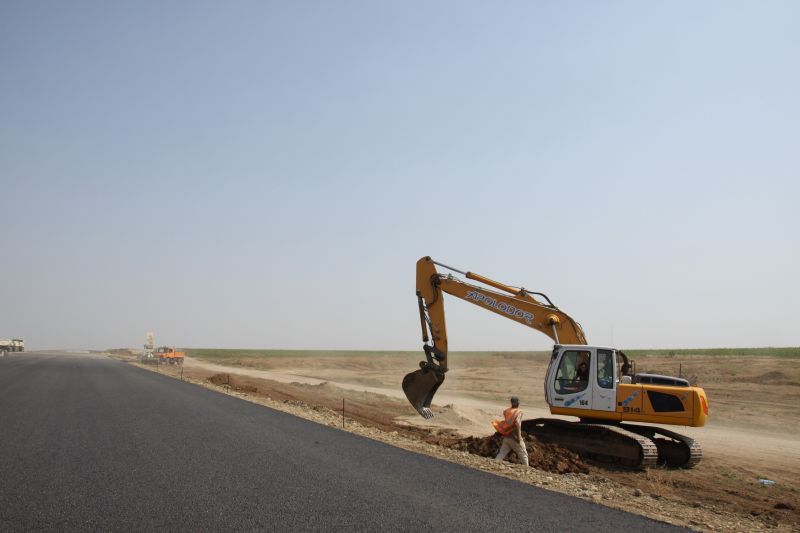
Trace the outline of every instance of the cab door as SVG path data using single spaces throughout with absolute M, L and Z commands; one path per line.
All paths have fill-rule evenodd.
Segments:
M 551 407 L 559 409 L 576 410 L 584 410 L 591 409 L 594 388 L 589 384 L 596 380 L 591 379 L 592 371 L 582 372 L 581 365 L 585 364 L 587 368 L 591 370 L 595 351 L 592 347 L 570 347 L 562 349 L 559 359 L 548 379 L 549 396 L 552 400 Z
M 597 348 L 596 355 L 593 359 L 592 370 L 591 374 L 593 378 L 590 385 L 593 390 L 591 408 L 597 411 L 616 411 L 616 404 L 615 355 L 613 350 L 609 349 Z

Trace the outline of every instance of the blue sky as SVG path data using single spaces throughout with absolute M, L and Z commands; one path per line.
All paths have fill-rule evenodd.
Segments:
M 521 2 L 487 3 L 263 2 L 5 2 L 0 5 L 0 241 L 7 252 L 0 266 L 0 336 L 22 336 L 33 347 L 99 348 L 142 344 L 145 331 L 155 331 L 158 342 L 181 345 L 282 348 L 415 349 L 420 345 L 414 293 L 414 262 L 423 255 L 506 282 L 541 291 L 583 324 L 590 342 L 628 347 L 796 346 L 799 254 L 800 139 L 800 34 L 795 30 L 800 8 L 796 2 Z M 447 313 L 452 349 L 547 349 L 549 338 L 451 298 Z

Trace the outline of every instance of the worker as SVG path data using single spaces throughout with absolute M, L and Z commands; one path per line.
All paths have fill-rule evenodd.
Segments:
M 588 381 L 588 367 L 586 362 L 581 362 L 577 369 L 576 376 L 576 381 Z
M 528 454 L 522 439 L 521 426 L 523 413 L 519 407 L 519 398 L 513 395 L 510 399 L 511 406 L 503 411 L 504 420 L 492 421 L 492 423 L 497 432 L 503 436 L 502 446 L 494 460 L 501 461 L 513 450 L 522 464 L 529 466 Z

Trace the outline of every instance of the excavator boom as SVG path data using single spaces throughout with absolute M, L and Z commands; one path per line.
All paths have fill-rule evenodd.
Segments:
M 434 261 L 429 257 L 423 257 L 416 263 L 416 288 L 426 360 L 420 363 L 420 369 L 406 375 L 403 380 L 403 389 L 409 401 L 424 418 L 432 418 L 430 407 L 432 399 L 445 377 L 448 353 L 443 292 L 447 293 L 546 334 L 557 344 L 587 344 L 582 328 L 578 323 L 552 303 L 546 295 L 506 285 L 472 272 L 463 272 Z M 437 265 L 498 290 L 467 283 L 450 274 L 441 274 L 436 270 Z M 535 296 L 542 298 L 545 302 L 537 300 Z

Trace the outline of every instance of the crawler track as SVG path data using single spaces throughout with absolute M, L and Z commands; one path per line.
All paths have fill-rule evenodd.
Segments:
M 647 437 L 617 425 L 565 421 L 558 419 L 540 418 L 523 421 L 522 430 L 537 437 L 542 441 L 556 443 L 571 449 L 592 460 L 632 469 L 644 469 L 654 466 L 658 463 L 658 448 L 655 442 Z
M 658 464 L 676 468 L 692 468 L 702 460 L 702 449 L 697 441 L 681 434 L 657 427 L 645 426 L 630 424 L 621 424 L 622 428 L 650 439 L 655 443 L 658 449 Z

